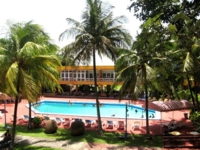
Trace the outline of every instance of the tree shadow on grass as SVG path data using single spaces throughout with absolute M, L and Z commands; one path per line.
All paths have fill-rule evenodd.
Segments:
M 52 134 L 45 134 L 44 132 L 44 128 L 40 128 L 29 130 L 28 131 L 27 126 L 18 126 L 17 124 L 17 134 L 23 135 L 26 136 L 31 136 L 35 137 L 37 135 L 42 138 L 45 139 L 49 139 L 49 140 L 53 139 L 56 141 L 63 141 L 67 140 L 65 144 L 62 145 L 64 146 L 68 144 L 72 144 L 78 142 L 87 142 L 89 147 L 91 148 L 96 146 L 97 142 L 99 144 L 110 144 L 119 146 L 133 146 L 156 147 L 162 147 L 162 140 L 160 136 L 153 136 L 153 140 L 146 140 L 146 135 L 130 134 L 129 133 L 129 138 L 124 140 L 121 140 L 117 137 L 122 136 L 125 134 L 122 132 L 104 132 L 104 134 L 99 136 L 98 131 L 94 130 L 85 130 L 85 131 L 84 135 L 78 136 L 71 136 L 70 131 L 69 129 L 58 129 L 56 133 Z M 5 131 L 5 129 L 0 128 L 0 131 Z
M 95 147 L 97 143 L 106 144 L 111 144 L 121 146 L 135 146 L 156 147 L 162 147 L 162 140 L 160 136 L 153 136 L 153 138 L 152 140 L 148 140 L 146 139 L 146 135 L 139 135 L 129 134 L 129 138 L 125 139 L 119 139 L 120 136 L 124 136 L 124 133 L 112 132 L 104 132 L 104 135 L 99 135 L 97 131 L 92 131 L 86 130 L 88 131 L 85 131 L 84 135 L 78 136 L 71 136 L 69 131 L 68 134 L 65 136 L 69 137 L 67 139 L 74 142 L 81 141 L 87 142 L 89 147 L 91 148 Z M 66 140 L 66 138 L 62 139 L 63 138 L 57 138 L 57 140 Z

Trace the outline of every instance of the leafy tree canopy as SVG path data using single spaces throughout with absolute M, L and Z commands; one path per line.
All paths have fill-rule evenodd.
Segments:
M 129 7 L 130 10 L 132 10 L 133 8 L 135 16 L 141 20 L 145 21 L 146 20 L 150 18 L 152 18 L 158 14 L 162 13 L 162 17 L 161 17 L 164 22 L 169 22 L 171 17 L 172 17 L 178 13 L 183 12 L 187 14 L 190 18 L 196 18 L 199 16 L 200 12 L 200 1 L 196 0 L 138 0 L 134 0 L 134 1 Z

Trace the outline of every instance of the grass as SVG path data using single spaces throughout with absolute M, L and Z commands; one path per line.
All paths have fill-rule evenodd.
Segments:
M 96 131 L 88 130 L 86 130 L 84 135 L 80 136 L 71 136 L 70 131 L 71 130 L 63 129 L 59 128 L 55 134 L 45 134 L 43 128 L 40 128 L 28 130 L 26 126 L 23 126 L 17 125 L 16 134 L 19 135 L 29 136 L 41 138 L 46 138 L 58 140 L 68 140 L 78 142 L 76 141 L 92 143 L 97 143 L 106 144 L 104 143 L 111 144 L 116 144 L 120 146 L 135 146 L 154 147 L 162 147 L 162 140 L 160 136 L 153 136 L 153 140 L 146 140 L 146 136 L 144 135 L 135 135 L 133 134 L 129 135 L 129 138 L 125 140 L 121 140 L 118 138 L 120 135 L 124 135 L 122 133 L 110 132 L 104 132 L 104 134 L 103 136 L 99 136 Z M 0 128 L 0 132 L 5 132 L 5 130 L 3 127 L 3 125 L 1 125 Z

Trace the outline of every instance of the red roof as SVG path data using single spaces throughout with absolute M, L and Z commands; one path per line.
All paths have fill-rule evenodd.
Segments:
M 171 100 L 166 102 L 162 101 L 158 101 L 148 102 L 148 108 L 154 110 L 162 112 L 167 111 L 179 110 L 190 109 L 194 107 L 195 106 L 188 101 L 186 100 Z M 141 107 L 146 108 L 146 104 L 145 104 Z

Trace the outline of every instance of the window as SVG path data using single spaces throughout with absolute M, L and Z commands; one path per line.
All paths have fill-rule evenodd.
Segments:
M 106 73 L 103 73 L 103 78 L 106 78 Z
M 93 78 L 93 74 L 91 72 L 90 74 L 90 78 Z
M 63 70 L 61 73 L 62 79 L 64 77 L 65 73 Z
M 111 78 L 115 77 L 114 76 L 112 72 L 111 74 Z

